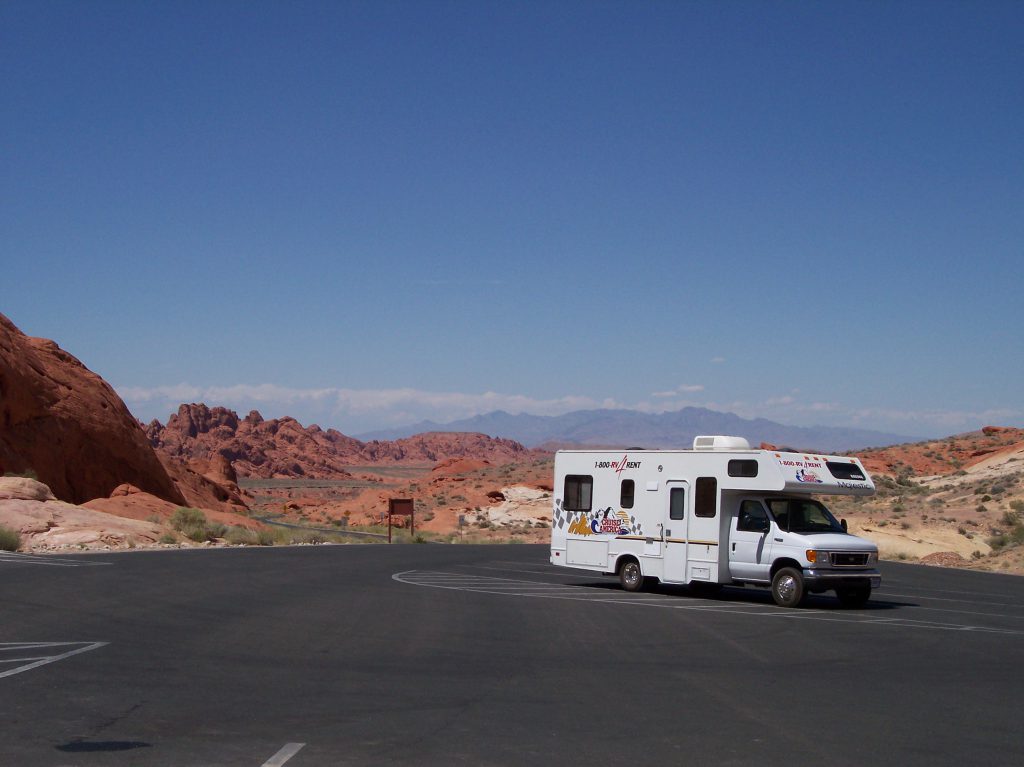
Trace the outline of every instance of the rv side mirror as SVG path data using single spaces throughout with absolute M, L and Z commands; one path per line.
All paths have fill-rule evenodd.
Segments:
M 848 532 L 848 525 L 846 519 L 841 519 L 840 522 L 842 529 L 844 533 Z

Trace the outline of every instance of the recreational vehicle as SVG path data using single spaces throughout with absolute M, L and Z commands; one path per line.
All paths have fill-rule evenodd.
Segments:
M 779 606 L 798 606 L 806 594 L 834 590 L 843 606 L 862 607 L 882 581 L 875 567 L 878 556 L 877 545 L 850 533 L 814 495 L 873 495 L 875 488 L 869 475 L 856 458 L 750 448 L 745 438 L 703 435 L 694 439 L 693 450 L 564 450 L 556 453 L 550 562 L 555 565 L 617 575 L 623 588 L 632 592 L 654 582 L 689 585 L 696 591 L 712 591 L 724 584 L 765 586 Z

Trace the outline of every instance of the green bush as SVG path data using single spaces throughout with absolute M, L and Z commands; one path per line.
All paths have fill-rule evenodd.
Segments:
M 177 538 L 173 533 L 167 532 L 162 535 L 159 539 L 159 543 L 164 544 L 174 544 L 178 542 Z
M 180 507 L 171 516 L 170 523 L 173 528 L 184 533 L 185 528 L 190 527 L 205 526 L 207 521 L 205 515 L 202 510 L 194 508 Z
M 19 532 L 0 524 L 0 550 L 13 552 L 19 550 L 21 543 L 21 536 Z
M 170 521 L 171 527 L 178 531 L 187 538 L 195 542 L 212 541 L 225 535 L 228 529 L 225 525 L 218 523 L 209 523 L 203 511 L 195 508 L 179 507 L 172 515 Z

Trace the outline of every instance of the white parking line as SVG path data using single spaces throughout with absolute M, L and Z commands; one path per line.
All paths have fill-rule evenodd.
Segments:
M 55 557 L 25 554 L 9 552 L 0 554 L 0 563 L 10 563 L 62 567 L 75 567 L 92 566 L 111 565 L 111 562 L 67 559 L 60 559 Z
M 732 615 L 818 621 L 868 625 L 931 629 L 936 630 L 1021 635 L 1024 631 L 989 626 L 969 625 L 912 619 L 900 616 L 885 616 L 857 611 L 841 612 L 807 608 L 796 610 L 742 602 L 725 603 L 679 597 L 623 594 L 611 595 L 606 591 L 593 591 L 580 586 L 501 578 L 485 578 L 467 575 L 460 579 L 456 573 L 411 570 L 393 574 L 392 579 L 399 582 L 426 587 L 500 595 L 626 605 L 667 609 L 722 613 Z
M 0 664 L 15 663 L 22 663 L 23 665 L 0 672 L 0 678 L 9 677 L 51 663 L 106 646 L 109 642 L 57 642 L 23 643 L 0 643 Z M 43 654 L 28 658 L 11 658 L 5 657 L 4 652 L 17 652 L 27 650 L 40 650 L 51 649 L 55 650 L 68 647 L 75 648 L 53 655 Z
M 263 764 L 261 767 L 280 767 L 288 761 L 306 745 L 305 743 L 288 743 Z

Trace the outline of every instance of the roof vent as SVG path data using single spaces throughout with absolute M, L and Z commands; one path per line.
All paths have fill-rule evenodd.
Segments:
M 694 450 L 749 450 L 750 446 L 746 439 L 741 437 L 729 436 L 696 436 L 692 445 Z

